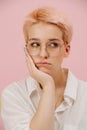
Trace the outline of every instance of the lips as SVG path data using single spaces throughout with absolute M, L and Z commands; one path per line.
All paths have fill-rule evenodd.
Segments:
M 37 65 L 42 66 L 46 66 L 51 65 L 51 63 L 45 62 L 40 62 L 36 63 Z

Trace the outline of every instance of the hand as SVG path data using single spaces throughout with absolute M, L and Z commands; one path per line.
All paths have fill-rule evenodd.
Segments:
M 38 69 L 35 65 L 33 59 L 32 58 L 28 53 L 25 47 L 24 51 L 25 50 L 26 57 L 26 61 L 29 72 L 30 75 L 41 84 L 42 88 L 45 86 L 47 86 L 49 83 L 50 85 L 54 84 L 54 82 L 53 78 L 49 75 L 39 70 Z

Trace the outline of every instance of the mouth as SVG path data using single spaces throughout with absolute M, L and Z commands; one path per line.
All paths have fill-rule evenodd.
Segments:
M 35 64 L 38 66 L 50 66 L 51 64 L 52 63 L 44 62 L 39 62 Z

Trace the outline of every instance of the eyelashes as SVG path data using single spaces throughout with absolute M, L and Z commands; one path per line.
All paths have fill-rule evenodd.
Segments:
M 40 43 L 34 42 L 30 44 L 32 47 L 36 47 L 40 46 Z
M 51 47 L 56 48 L 54 47 L 59 47 L 60 45 L 60 44 L 56 42 L 55 42 L 48 43 L 48 46 Z M 31 47 L 35 47 L 36 48 L 41 46 L 41 44 L 37 42 L 34 42 L 29 44 Z
M 60 48 L 65 44 L 62 44 L 62 43 L 58 41 L 59 42 L 51 41 L 45 44 L 41 44 L 40 42 L 36 41 L 31 41 L 33 42 L 28 42 L 25 46 L 25 48 L 24 48 L 26 56 L 28 55 L 28 54 L 32 56 L 36 56 L 40 54 L 40 51 L 43 49 L 47 49 L 44 51 L 48 51 L 46 52 L 51 56 L 57 56 L 60 50 Z

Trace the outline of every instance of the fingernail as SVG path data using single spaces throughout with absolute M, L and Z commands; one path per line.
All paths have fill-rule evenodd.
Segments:
M 28 55 L 26 51 L 26 48 L 24 46 L 24 51 L 26 56 L 28 57 Z

